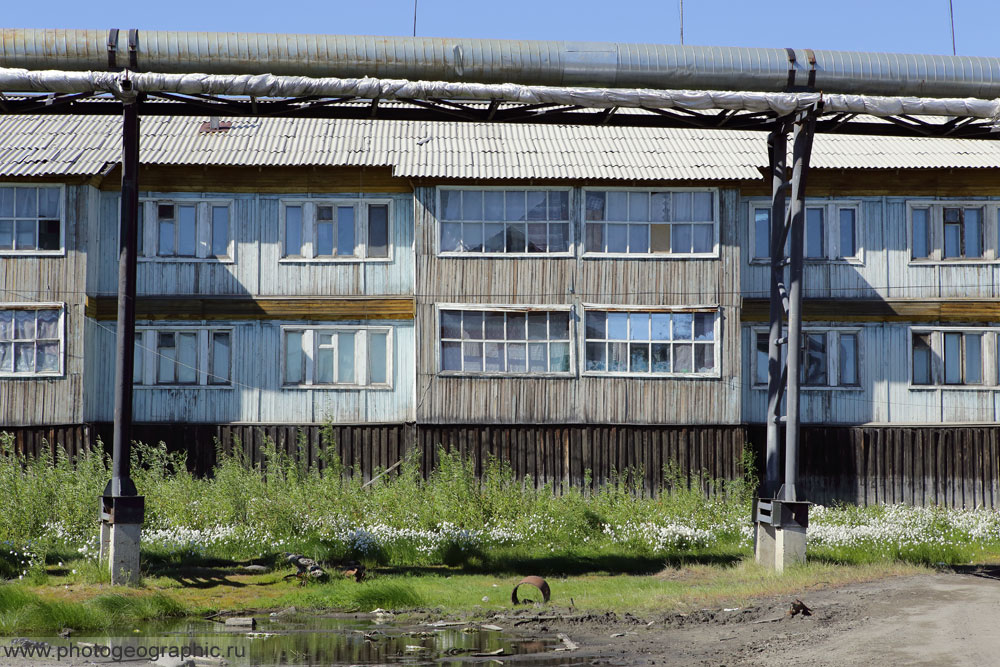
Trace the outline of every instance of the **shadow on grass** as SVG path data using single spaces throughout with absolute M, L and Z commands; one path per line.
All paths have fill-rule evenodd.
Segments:
M 234 575 L 248 574 L 243 568 L 250 563 L 228 559 L 204 557 L 195 555 L 180 557 L 175 554 L 165 556 L 154 553 L 143 554 L 145 575 L 172 579 L 185 588 L 210 588 L 218 586 L 227 586 L 235 588 L 245 588 L 248 584 L 230 579 Z M 271 585 L 269 581 L 252 584 L 258 586 Z
M 374 568 L 376 572 L 383 574 L 403 574 L 429 576 L 446 576 L 455 574 L 524 575 L 533 574 L 543 576 L 566 575 L 581 575 L 595 573 L 638 575 L 648 575 L 660 572 L 666 568 L 696 565 L 711 565 L 723 567 L 735 566 L 743 558 L 742 554 L 680 554 L 668 556 L 629 556 L 613 554 L 584 556 L 561 554 L 541 557 L 521 556 L 505 556 L 493 557 L 483 554 L 470 554 L 466 561 L 456 567 L 386 566 Z
M 953 565 L 941 569 L 954 572 L 960 574 L 995 580 L 1000 580 L 1000 565 L 992 564 L 971 564 L 969 565 Z

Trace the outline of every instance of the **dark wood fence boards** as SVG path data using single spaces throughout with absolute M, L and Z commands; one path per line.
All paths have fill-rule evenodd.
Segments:
M 642 474 L 640 488 L 646 493 L 663 487 L 665 468 L 676 470 L 689 484 L 715 479 L 739 479 L 743 473 L 742 456 L 745 444 L 753 450 L 758 471 L 763 469 L 764 427 L 759 425 L 706 426 L 565 425 L 447 425 L 371 424 L 331 426 L 328 430 L 342 463 L 366 480 L 390 467 L 415 448 L 422 473 L 427 476 L 438 463 L 439 448 L 459 452 L 472 460 L 478 475 L 490 456 L 508 463 L 517 477 L 530 479 L 536 486 L 551 485 L 557 492 L 564 486 L 597 486 L 627 472 Z M 1000 425 L 948 427 L 804 426 L 798 487 L 808 500 L 822 504 L 838 502 L 865 504 L 901 503 L 919 506 L 1000 507 Z M 279 451 L 323 467 L 328 441 L 322 425 L 194 424 L 136 424 L 134 438 L 147 442 L 165 442 L 170 450 L 187 452 L 190 470 L 204 475 L 217 463 L 217 446 L 228 452 L 240 447 L 246 462 L 262 463 L 266 442 L 274 442 Z M 111 424 L 0 428 L 13 434 L 16 450 L 35 457 L 45 450 L 53 455 L 60 444 L 72 457 L 95 445 L 99 436 L 106 445 L 110 443 Z M 705 493 L 717 491 L 704 484 Z

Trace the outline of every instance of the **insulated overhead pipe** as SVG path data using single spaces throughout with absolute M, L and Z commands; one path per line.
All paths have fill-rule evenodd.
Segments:
M 1000 98 L 1000 58 L 852 52 L 803 49 L 723 47 L 619 43 L 288 34 L 140 31 L 130 50 L 128 30 L 1 29 L 0 34 L 0 67 L 34 69 L 107 70 L 109 66 L 164 73 L 265 74 L 323 77 L 363 77 L 559 86 L 619 87 L 777 92 L 804 87 L 831 93 L 898 96 Z

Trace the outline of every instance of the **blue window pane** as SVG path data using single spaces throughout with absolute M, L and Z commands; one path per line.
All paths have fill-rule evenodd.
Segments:
M 602 311 L 587 311 L 585 319 L 586 323 L 586 339 L 604 339 L 606 332 L 606 313 Z
M 338 207 L 337 214 L 337 255 L 342 256 L 351 256 L 355 254 L 355 226 L 354 207 Z
M 441 252 L 459 251 L 461 248 L 462 225 L 458 223 L 441 223 Z
M 446 220 L 461 220 L 461 192 L 453 190 L 441 190 L 441 202 L 442 208 L 441 219 Z
M 754 257 L 761 258 L 766 258 L 770 256 L 770 211 L 767 209 L 754 209 Z
M 648 253 L 650 249 L 649 246 L 649 225 L 629 225 L 629 253 Z
M 589 221 L 601 221 L 605 220 L 606 201 L 606 192 L 586 192 L 585 219 Z
M 649 340 L 650 322 L 650 315 L 647 313 L 629 313 L 630 331 L 630 339 L 642 341 Z
M 460 342 L 442 342 L 442 370 L 451 370 L 458 371 L 462 370 L 462 351 Z
M 606 344 L 602 342 L 595 343 L 589 341 L 586 345 L 586 369 L 589 371 L 604 371 L 606 368 Z
M 462 220 L 474 221 L 483 219 L 483 213 L 482 192 L 475 190 L 467 190 L 462 192 Z
M 505 201 L 506 205 L 505 218 L 508 221 L 523 221 L 526 219 L 525 196 L 525 191 L 507 191 L 505 194 Z
M 607 202 L 606 219 L 610 221 L 627 221 L 628 203 L 628 193 L 611 191 L 607 193 Z
M 300 206 L 290 206 L 285 209 L 285 250 L 284 254 L 287 256 L 300 256 L 302 253 L 301 247 L 302 243 L 302 210 Z
M 671 251 L 675 253 L 688 253 L 692 251 L 692 225 L 688 224 L 676 225 L 672 225 Z
M 527 199 L 527 220 L 538 220 L 542 221 L 547 219 L 547 200 L 545 191 L 527 191 L 526 195 Z
M 628 320 L 629 314 L 622 312 L 607 312 L 608 334 L 608 339 L 624 340 L 628 340 Z
M 628 221 L 645 222 L 649 220 L 649 194 L 645 192 L 631 192 L 629 195 L 629 206 Z
M 693 314 L 689 313 L 675 313 L 673 316 L 673 340 L 692 340 L 693 318 Z
M 670 340 L 670 327 L 671 317 L 669 313 L 654 313 L 651 317 L 651 336 L 652 340 Z
M 633 342 L 630 346 L 630 372 L 649 372 L 649 345 L 645 343 L 637 344 Z

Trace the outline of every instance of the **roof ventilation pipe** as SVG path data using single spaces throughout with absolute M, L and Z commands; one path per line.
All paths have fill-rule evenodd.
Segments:
M 849 52 L 802 49 L 713 47 L 619 43 L 280 34 L 153 31 L 132 32 L 134 43 L 129 43 L 129 31 L 1 29 L 0 34 L 0 67 L 59 70 L 108 70 L 110 53 L 129 54 L 116 60 L 118 68 L 127 62 L 133 70 L 167 73 L 266 74 L 318 77 L 369 77 L 419 80 L 536 85 L 780 92 L 799 85 L 830 93 L 895 96 L 1000 98 L 1000 58 Z

